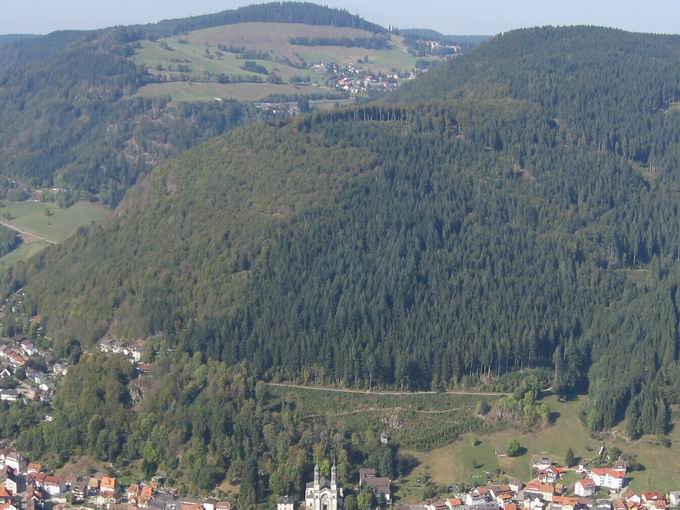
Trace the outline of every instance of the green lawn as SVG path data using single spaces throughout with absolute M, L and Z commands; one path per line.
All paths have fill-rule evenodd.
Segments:
M 530 478 L 531 456 L 542 453 L 550 454 L 562 462 L 568 448 L 572 448 L 576 456 L 587 460 L 595 457 L 601 445 L 600 439 L 593 438 L 578 419 L 578 411 L 582 401 L 559 402 L 553 397 L 548 397 L 548 402 L 554 415 L 554 424 L 536 432 L 524 433 L 514 430 L 503 430 L 488 434 L 477 434 L 480 444 L 472 446 L 471 435 L 466 435 L 450 445 L 425 452 L 407 450 L 420 460 L 421 464 L 405 482 L 410 494 L 413 490 L 414 480 L 427 471 L 434 482 L 442 484 L 465 482 L 469 483 L 485 478 L 486 472 L 493 472 L 498 468 L 508 475 L 525 481 Z M 631 488 L 638 490 L 678 490 L 680 478 L 680 428 L 676 427 L 670 436 L 673 446 L 668 448 L 656 443 L 652 438 L 644 438 L 635 442 L 629 442 L 614 433 L 604 437 L 606 446 L 617 446 L 626 454 L 633 454 L 643 466 L 645 470 L 630 472 Z M 524 454 L 516 458 L 495 455 L 504 453 L 507 443 L 512 439 L 517 439 L 526 450 Z M 565 482 L 574 482 L 576 477 L 571 473 Z
M 5 269 L 17 262 L 31 257 L 50 244 L 62 242 L 75 233 L 78 228 L 101 220 L 108 214 L 109 210 L 102 205 L 84 202 L 79 202 L 66 209 L 60 209 L 56 203 L 27 202 L 7 202 L 4 207 L 0 207 L 0 220 L 4 223 L 22 230 L 29 235 L 21 235 L 23 242 L 19 247 L 0 259 L 0 269 Z
M 84 202 L 79 202 L 66 209 L 59 208 L 58 204 L 27 201 L 25 202 L 8 202 L 0 211 L 0 220 L 36 236 L 45 238 L 49 241 L 60 243 L 75 233 L 80 226 L 88 225 L 93 221 L 101 221 L 110 210 L 99 204 Z M 49 210 L 50 216 L 45 212 Z M 11 219 L 7 219 L 7 213 Z
M 0 258 L 0 271 L 4 270 L 10 267 L 15 263 L 21 260 L 26 260 L 40 251 L 49 245 L 49 243 L 42 241 L 38 241 L 30 243 L 24 243 L 8 254 Z
M 224 53 L 218 58 L 214 52 L 214 47 L 208 57 L 205 52 L 205 45 L 197 43 L 179 44 L 176 39 L 165 39 L 169 50 L 162 48 L 158 42 L 142 41 L 142 46 L 133 58 L 136 63 L 147 66 L 153 72 L 169 75 L 174 74 L 179 74 L 177 70 L 179 65 L 187 65 L 191 70 L 189 74 L 194 81 L 210 79 L 210 75 L 224 74 L 231 77 L 238 76 L 260 76 L 265 82 L 268 76 L 244 70 L 243 67 L 246 60 L 237 58 L 236 54 Z M 304 69 L 295 68 L 283 63 L 259 59 L 248 59 L 264 67 L 271 73 L 275 73 L 282 77 L 284 81 L 289 81 L 293 76 L 308 77 L 317 84 L 325 84 L 325 78 L 318 73 Z M 158 64 L 163 67 L 164 71 L 155 71 Z M 170 67 L 174 71 L 168 71 Z

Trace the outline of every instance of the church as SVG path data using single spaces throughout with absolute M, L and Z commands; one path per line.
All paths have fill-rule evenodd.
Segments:
M 343 488 L 337 484 L 336 467 L 334 463 L 331 469 L 331 477 L 329 483 L 324 477 L 320 477 L 319 466 L 316 465 L 314 471 L 314 481 L 307 484 L 305 495 L 305 506 L 306 510 L 341 510 L 343 507 Z
M 330 481 L 320 475 L 319 465 L 316 465 L 314 471 L 314 481 L 306 484 L 304 510 L 343 510 L 343 489 L 337 482 L 336 464 L 331 467 L 331 474 Z M 278 500 L 277 510 L 293 510 L 294 504 L 292 498 L 286 496 Z

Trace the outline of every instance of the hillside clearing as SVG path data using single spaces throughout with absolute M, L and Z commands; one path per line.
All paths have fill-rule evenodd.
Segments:
M 409 449 L 404 451 L 415 456 L 422 463 L 403 482 L 405 499 L 410 497 L 418 490 L 419 484 L 415 481 L 428 472 L 433 481 L 440 484 L 485 482 L 487 473 L 495 474 L 498 468 L 509 476 L 526 481 L 530 478 L 530 460 L 533 455 L 544 453 L 552 455 L 561 463 L 568 448 L 572 448 L 576 456 L 585 461 L 593 458 L 602 444 L 599 439 L 592 437 L 578 419 L 578 411 L 584 397 L 572 402 L 559 402 L 554 396 L 546 399 L 550 406 L 554 419 L 554 424 L 536 432 L 524 433 L 514 430 L 505 430 L 473 436 L 480 442 L 473 447 L 472 435 L 468 434 L 450 445 L 425 452 Z M 645 469 L 630 473 L 630 487 L 635 490 L 677 490 L 677 481 L 680 477 L 680 430 L 676 428 L 670 435 L 673 446 L 668 449 L 648 437 L 635 442 L 629 442 L 615 434 L 610 438 L 605 438 L 605 444 L 609 447 L 616 446 L 626 454 L 634 455 Z M 508 442 L 516 438 L 527 451 L 515 458 L 495 455 L 504 453 Z
M 79 202 L 68 208 L 62 209 L 57 204 L 29 201 L 23 202 L 8 202 L 0 210 L 1 218 L 0 223 L 19 232 L 23 242 L 19 247 L 0 259 L 0 268 L 6 269 L 18 261 L 27 259 L 34 255 L 50 244 L 59 244 L 76 232 L 78 228 L 103 219 L 110 210 L 101 205 L 87 202 Z
M 198 30 L 179 37 L 170 37 L 156 41 L 143 40 L 132 58 L 136 64 L 144 66 L 165 82 L 143 86 L 137 94 L 143 97 L 160 97 L 168 94 L 174 101 L 189 101 L 210 100 L 216 97 L 245 101 L 262 99 L 272 94 L 328 94 L 336 89 L 327 87 L 327 76 L 306 67 L 310 64 L 319 63 L 350 65 L 362 60 L 361 68 L 373 73 L 389 73 L 393 71 L 412 71 L 416 65 L 416 58 L 409 54 L 403 39 L 395 35 L 390 36 L 390 48 L 373 49 L 335 45 L 312 46 L 290 44 L 290 39 L 297 37 L 338 39 L 370 38 L 376 35 L 363 30 L 345 27 L 320 26 L 295 23 L 251 22 Z M 266 69 L 266 73 L 278 75 L 284 83 L 280 85 L 267 84 L 269 76 L 244 69 L 246 59 Z M 294 78 L 309 80 L 310 87 L 293 87 Z M 264 83 L 238 83 L 241 78 L 251 79 L 259 77 Z M 236 83 L 220 84 L 217 79 L 221 74 Z
M 417 449 L 425 449 L 450 443 L 464 432 L 482 430 L 486 427 L 477 414 L 477 407 L 480 401 L 488 401 L 498 398 L 497 394 L 417 392 L 373 392 L 288 385 L 268 385 L 272 405 L 279 405 L 282 401 L 290 404 L 301 419 L 320 421 L 340 429 L 357 430 L 372 429 L 377 432 L 386 432 L 397 443 Z

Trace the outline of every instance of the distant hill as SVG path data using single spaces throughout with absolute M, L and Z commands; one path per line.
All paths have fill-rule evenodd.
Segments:
M 229 53 L 230 68 L 217 65 L 217 45 L 208 56 L 196 43 L 196 63 L 168 62 L 159 42 L 166 44 L 162 37 L 174 34 L 174 44 L 190 30 L 219 30 L 220 26 L 258 22 L 315 29 L 322 35 L 335 32 L 341 36 L 355 33 L 363 37 L 386 33 L 384 29 L 342 10 L 295 2 L 272 2 L 209 15 L 161 22 L 154 24 L 86 31 L 61 31 L 42 36 L 8 42 L 0 47 L 0 199 L 5 194 L 11 179 L 30 186 L 64 187 L 100 197 L 106 204 L 115 205 L 130 186 L 161 160 L 214 136 L 257 114 L 253 107 L 237 105 L 229 101 L 219 106 L 213 99 L 233 98 L 249 100 L 275 95 L 295 98 L 300 94 L 336 98 L 338 94 L 328 89 L 318 90 L 291 84 L 292 80 L 307 80 L 307 73 L 281 62 L 265 64 L 271 71 L 261 92 L 254 95 L 229 93 L 217 79 L 233 80 L 233 75 L 261 76 L 244 68 L 245 60 Z M 148 88 L 162 79 L 155 68 L 162 63 L 166 69 L 173 67 L 195 67 L 197 76 L 180 73 L 180 91 Z M 371 50 L 355 49 L 349 55 L 353 61 Z M 181 105 L 168 99 L 179 96 L 189 104 Z M 177 51 L 168 58 L 178 60 L 181 51 Z M 288 45 L 287 38 L 300 34 L 287 34 L 283 41 Z M 145 64 L 145 58 L 154 65 L 151 69 Z M 160 57 L 152 55 L 154 51 L 161 51 Z M 147 53 L 137 58 L 137 52 Z
M 58 346 L 76 341 L 91 347 L 103 334 L 134 338 L 160 334 L 172 348 L 234 365 L 245 360 L 254 376 L 356 386 L 372 384 L 408 389 L 437 389 L 532 367 L 545 367 L 553 374 L 552 391 L 564 396 L 589 391 L 582 418 L 594 432 L 625 422 L 630 437 L 670 430 L 670 405 L 680 403 L 679 262 L 678 162 L 680 158 L 680 37 L 644 35 L 591 27 L 545 28 L 509 32 L 404 86 L 386 103 L 302 116 L 284 125 L 248 125 L 193 149 L 160 166 L 128 194 L 109 225 L 90 228 L 17 269 L 5 282 L 8 289 L 26 288 L 26 307 L 42 314 Z
M 294 96 L 298 95 L 335 96 L 350 93 L 339 90 L 329 83 L 330 74 L 309 67 L 314 64 L 351 66 L 368 74 L 385 74 L 399 73 L 406 76 L 416 68 L 416 58 L 407 52 L 407 46 L 402 37 L 392 34 L 376 34 L 357 28 L 295 23 L 248 22 L 191 31 L 180 36 L 138 41 L 131 59 L 147 68 L 156 81 L 140 90 L 140 94 L 147 97 L 170 95 L 174 98 L 180 98 L 182 93 L 193 93 L 194 99 L 211 99 L 215 97 L 239 98 L 246 90 L 251 97 L 261 90 L 259 98 L 263 99 L 273 94 Z M 362 78 L 348 71 L 346 75 L 352 79 Z M 251 62 L 251 68 L 245 67 L 245 62 Z
M 132 27 L 141 31 L 147 36 L 168 36 L 211 27 L 252 22 L 300 23 L 314 25 L 356 28 L 376 33 L 385 33 L 386 29 L 376 24 L 369 22 L 358 16 L 350 14 L 347 10 L 326 7 L 309 2 L 269 2 L 271 3 L 256 4 L 218 13 L 179 19 L 167 20 L 151 24 Z
M 493 36 L 481 35 L 446 35 L 434 30 L 420 28 L 422 29 L 399 29 L 400 36 L 411 37 L 422 39 L 426 39 L 450 43 L 458 43 L 473 46 L 481 44 L 489 40 Z
M 39 37 L 38 35 L 30 34 L 5 34 L 0 36 L 0 46 L 16 42 L 34 38 Z
M 307 2 L 272 2 L 261 4 L 256 4 L 212 14 L 163 21 L 141 25 L 134 25 L 126 28 L 128 40 L 164 37 L 206 28 L 248 22 L 304 23 L 305 24 L 355 28 L 375 33 L 385 33 L 386 29 L 340 9 L 334 9 Z M 9 38 L 6 44 L 23 41 L 23 44 L 5 52 L 0 52 L 0 70 L 11 64 L 25 63 L 46 58 L 56 51 L 61 51 L 73 43 L 87 37 L 100 36 L 112 28 L 90 31 L 58 31 L 42 37 L 12 36 L 0 36 Z M 26 39 L 34 39 L 31 44 L 26 44 Z

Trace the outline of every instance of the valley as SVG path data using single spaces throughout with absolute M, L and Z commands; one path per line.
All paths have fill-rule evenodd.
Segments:
M 179 19 L 0 40 L 0 510 L 100 509 L 105 510 L 379 510 L 671 510 L 680 504 L 680 194 L 680 36 L 632 32 L 587 24 L 512 29 L 494 36 L 449 36 L 427 29 L 386 28 L 345 10 L 301 2 L 271 2 Z

